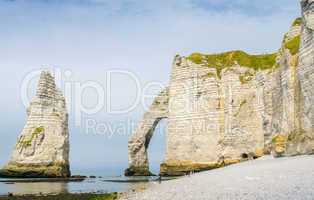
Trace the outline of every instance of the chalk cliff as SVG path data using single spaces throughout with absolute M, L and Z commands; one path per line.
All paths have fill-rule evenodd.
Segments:
M 284 94 L 281 99 L 284 101 L 289 101 L 290 105 L 284 105 L 281 113 L 283 113 L 281 127 L 284 127 L 273 138 L 273 143 L 275 144 L 274 153 L 275 156 L 290 156 L 304 154 L 310 154 L 314 153 L 314 83 L 314 0 L 301 0 L 302 14 L 302 19 L 297 23 L 301 25 L 301 34 L 293 37 L 287 37 L 286 47 L 290 48 L 285 57 L 288 63 L 290 61 L 292 67 L 287 72 L 285 78 L 282 78 L 282 90 Z M 287 83 L 290 79 L 291 84 Z
M 70 177 L 69 158 L 69 142 L 68 119 L 65 100 L 60 90 L 57 89 L 55 84 L 54 77 L 48 72 L 43 71 L 41 74 L 37 90 L 36 96 L 33 98 L 27 111 L 28 116 L 27 119 L 26 124 L 19 137 L 10 161 L 0 172 L 0 177 Z
M 161 166 L 161 175 L 182 175 L 192 171 L 200 171 L 219 167 L 262 156 L 264 152 L 264 134 L 263 117 L 264 105 L 260 100 L 263 96 L 263 90 L 259 89 L 261 82 L 257 77 L 269 73 L 277 66 L 276 59 L 276 54 L 250 55 L 241 51 L 233 51 L 220 54 L 206 55 L 197 53 L 187 57 L 176 56 L 174 60 L 170 83 L 167 93 L 163 92 L 157 97 L 150 110 L 144 115 L 144 119 L 129 140 L 129 154 L 130 168 L 126 171 L 125 175 L 150 175 L 148 167 L 147 149 L 155 127 L 161 118 L 168 118 L 168 127 L 166 139 L 166 160 Z
M 293 135 L 290 136 L 293 144 L 292 146 L 295 150 L 295 154 L 302 154 L 306 153 L 310 154 L 314 153 L 314 0 L 301 0 L 303 20 L 302 31 L 299 61 L 299 65 L 297 71 L 298 78 L 301 89 L 300 92 L 300 106 L 301 104 L 300 113 L 300 121 L 299 136 Z
M 177 56 L 174 61 L 172 74 L 169 89 L 169 107 L 166 155 L 165 161 L 161 166 L 161 175 L 182 175 L 192 171 L 200 171 L 219 167 L 262 156 L 264 151 L 264 135 L 261 110 L 264 108 L 259 104 L 259 99 L 262 94 L 257 90 L 259 82 L 256 79 L 257 72 L 263 68 L 273 68 L 276 64 L 275 60 L 276 56 L 272 54 L 256 56 L 247 54 L 241 51 L 231 51 L 226 53 L 210 55 L 196 54 L 186 57 Z
M 273 110 L 271 118 L 271 127 L 272 131 L 271 136 L 271 145 L 270 150 L 274 156 L 282 156 L 286 151 L 287 144 L 289 135 L 299 130 L 300 126 L 300 98 L 299 100 L 300 92 L 300 87 L 297 72 L 299 56 L 299 52 L 302 18 L 297 18 L 287 34 L 285 34 L 281 47 L 278 53 L 279 68 L 275 70 L 271 75 L 273 78 L 271 83 L 272 89 L 272 102 Z
M 279 51 L 271 54 L 251 55 L 241 51 L 233 51 L 216 54 L 208 54 L 194 53 L 187 57 L 177 55 L 174 59 L 167 98 L 168 103 L 161 106 L 153 106 L 153 110 L 162 109 L 166 111 L 162 117 L 168 119 L 168 129 L 166 135 L 166 150 L 165 161 L 161 165 L 161 175 L 181 175 L 194 171 L 199 171 L 211 169 L 259 157 L 271 153 L 276 157 L 313 153 L 314 147 L 314 94 L 314 28 L 314 0 L 309 0 L 301 0 L 302 10 L 302 17 L 295 20 L 283 40 Z M 148 123 L 148 130 L 142 128 L 143 122 L 131 138 L 129 144 L 129 151 L 130 165 L 134 172 L 125 175 L 149 175 L 148 160 L 146 152 L 154 129 L 160 117 L 145 113 L 144 122 L 148 115 L 151 121 L 156 123 Z

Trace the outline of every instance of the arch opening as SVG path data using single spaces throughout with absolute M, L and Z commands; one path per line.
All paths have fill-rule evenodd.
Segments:
M 148 149 L 149 145 L 152 138 L 155 133 L 155 128 L 158 132 L 158 125 L 161 120 L 168 117 L 168 104 L 169 100 L 168 93 L 168 89 L 166 88 L 155 98 L 153 103 L 145 114 L 134 133 L 129 140 L 128 147 L 129 164 L 129 168 L 125 170 L 125 176 L 149 176 L 154 175 L 149 171 Z
M 167 123 L 167 119 L 162 119 L 158 124 L 154 132 L 149 145 L 148 148 L 148 155 L 149 169 L 153 174 L 158 175 L 160 171 L 160 164 L 164 162 L 165 157 L 166 143 L 166 135 Z

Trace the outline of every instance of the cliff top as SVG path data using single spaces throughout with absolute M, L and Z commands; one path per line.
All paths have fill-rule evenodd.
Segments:
M 231 67 L 237 64 L 241 66 L 250 68 L 256 70 L 263 70 L 272 69 L 278 66 L 276 61 L 278 53 L 274 53 L 255 55 L 249 54 L 243 51 L 239 50 L 230 51 L 221 53 L 213 54 L 208 54 L 194 53 L 186 58 L 196 64 L 198 64 L 212 68 L 215 68 L 219 77 L 221 76 L 221 71 L 226 68 Z M 291 54 L 293 55 L 297 54 L 299 50 L 300 40 L 300 35 L 295 35 L 293 30 L 296 30 L 301 26 L 302 22 L 302 18 L 296 18 L 292 24 L 290 32 L 293 37 L 291 39 L 286 33 L 283 42 L 284 48 L 289 49 Z
M 198 53 L 194 53 L 186 58 L 196 64 L 201 64 L 212 68 L 216 68 L 217 70 L 218 75 L 220 75 L 221 71 L 225 68 L 230 67 L 236 64 L 257 70 L 261 70 L 270 69 L 276 66 L 276 61 L 277 53 L 270 54 L 252 55 L 249 54 L 243 51 L 237 50 L 236 51 L 232 51 L 216 54 L 207 54 L 209 55 Z

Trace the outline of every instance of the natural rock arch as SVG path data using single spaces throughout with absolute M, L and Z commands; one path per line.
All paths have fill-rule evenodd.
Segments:
M 155 129 L 160 121 L 163 119 L 168 118 L 168 105 L 169 101 L 168 92 L 168 88 L 166 88 L 155 98 L 153 103 L 149 109 L 144 115 L 143 119 L 131 137 L 128 144 L 129 168 L 125 172 L 125 176 L 148 176 L 153 174 L 149 170 L 149 163 L 147 150 Z
M 295 20 L 284 38 L 279 51 L 273 54 L 251 55 L 241 51 L 233 51 L 216 54 L 208 54 L 194 53 L 187 57 L 176 56 L 173 63 L 169 87 L 169 96 L 165 99 L 171 103 L 161 105 L 155 102 L 145 116 L 129 143 L 129 154 L 130 168 L 126 171 L 126 175 L 150 175 L 148 165 L 147 148 L 155 128 L 161 118 L 168 118 L 168 127 L 166 135 L 166 153 L 165 160 L 160 169 L 160 175 L 176 176 L 199 171 L 208 170 L 260 157 L 270 152 L 275 156 L 288 156 L 302 154 L 314 154 L 314 108 L 313 104 L 314 72 L 314 0 L 302 0 L 302 17 Z M 163 108 L 163 112 L 156 114 L 159 110 Z M 162 95 L 156 99 L 166 97 Z

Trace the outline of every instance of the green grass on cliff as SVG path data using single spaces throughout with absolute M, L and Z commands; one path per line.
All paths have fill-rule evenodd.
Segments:
M 301 38 L 299 34 L 298 36 L 297 36 L 285 43 L 285 48 L 288 49 L 289 49 L 290 53 L 293 55 L 297 54 L 299 51 Z
M 30 139 L 21 141 L 20 140 L 19 145 L 21 145 L 23 147 L 31 146 L 33 139 L 38 136 L 38 135 L 43 133 L 44 131 L 44 127 L 40 126 L 42 127 L 39 127 L 35 128 L 35 129 L 32 134 Z
M 302 23 L 302 18 L 300 17 L 298 18 L 296 18 L 292 25 L 293 26 L 300 26 Z
M 250 68 L 256 70 L 264 70 L 273 68 L 278 67 L 277 62 L 276 64 L 277 53 L 270 54 L 252 55 L 248 54 L 244 51 L 236 50 L 237 51 L 232 51 L 216 54 L 208 54 L 194 53 L 186 58 L 196 64 L 200 64 L 211 68 L 215 68 L 217 71 L 217 76 L 221 79 L 221 73 L 223 69 L 234 66 L 236 63 L 241 66 Z M 296 55 L 299 51 L 300 43 L 300 36 L 296 36 L 296 37 L 284 43 L 284 48 L 289 49 L 292 55 Z M 300 26 L 302 23 L 302 18 L 296 18 L 292 24 L 292 26 Z M 242 78 L 240 76 L 241 82 L 246 82 L 244 75 Z M 210 74 L 210 78 L 214 75 Z M 285 34 L 285 39 L 287 36 Z M 286 41 L 286 39 L 283 40 Z
M 188 57 L 189 60 L 196 64 L 202 64 L 212 68 L 216 68 L 218 77 L 221 77 L 221 71 L 226 68 L 230 67 L 236 64 L 236 63 L 244 67 L 253 68 L 251 69 L 258 70 L 262 70 L 269 69 L 273 68 L 276 64 L 276 58 L 277 54 L 276 53 L 272 54 L 252 55 L 246 53 L 246 52 L 241 51 L 237 50 L 239 51 L 232 51 L 218 54 L 214 54 L 206 55 L 207 54 L 194 53 L 189 56 Z
M 285 36 L 283 40 L 283 46 L 285 49 L 289 49 L 289 50 L 292 55 L 296 55 L 299 51 L 301 40 L 300 34 L 291 39 L 288 38 L 288 34 L 285 34 Z M 298 18 L 293 22 L 292 26 L 300 26 L 302 23 L 302 18 Z M 283 50 L 282 48 L 281 50 Z

